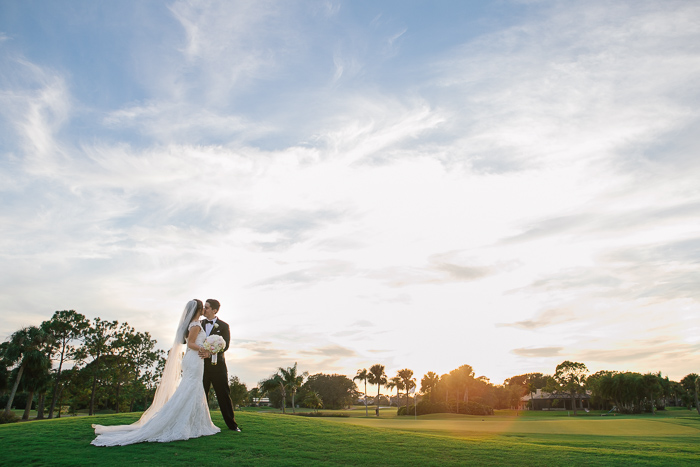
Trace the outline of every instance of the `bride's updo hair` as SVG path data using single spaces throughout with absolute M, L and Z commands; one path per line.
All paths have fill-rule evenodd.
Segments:
M 195 317 L 197 314 L 201 314 L 203 310 L 203 303 L 202 301 L 198 299 L 194 299 L 194 300 L 197 304 L 197 307 L 195 313 Z

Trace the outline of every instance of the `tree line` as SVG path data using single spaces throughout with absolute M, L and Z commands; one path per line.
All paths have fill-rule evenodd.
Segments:
M 340 409 L 359 402 L 364 405 L 365 414 L 369 416 L 369 404 L 373 405 L 377 416 L 381 405 L 397 405 L 400 414 L 447 412 L 485 415 L 492 414 L 494 409 L 519 408 L 523 397 L 541 390 L 558 398 L 553 403 L 568 402 L 575 414 L 581 407 L 580 400 L 585 397 L 593 408 L 630 413 L 653 412 L 664 409 L 667 405 L 695 407 L 700 415 L 699 397 L 700 377 L 692 372 L 677 383 L 658 373 L 599 371 L 591 375 L 584 363 L 566 361 L 557 366 L 553 374 L 531 373 L 514 376 L 497 385 L 484 376 L 477 376 L 472 366 L 466 364 L 442 375 L 430 371 L 423 376 L 419 386 L 412 369 L 399 369 L 394 376 L 387 376 L 385 366 L 379 363 L 359 370 L 351 380 L 347 375 L 300 372 L 296 363 L 291 367 L 281 368 L 250 390 L 235 375 L 230 378 L 231 397 L 235 405 L 256 405 L 264 397 L 284 412 L 290 406 L 294 414 L 298 405 L 314 408 Z M 24 404 L 23 419 L 28 419 L 30 411 L 36 403 L 37 419 L 60 417 L 63 406 L 73 413 L 81 409 L 91 415 L 99 411 L 121 412 L 145 410 L 150 403 L 165 362 L 165 351 L 155 349 L 156 342 L 148 332 L 139 332 L 127 324 L 95 318 L 91 320 L 73 310 L 55 311 L 51 320 L 18 330 L 0 345 L 0 402 L 6 406 L 0 421 L 12 421 L 14 414 L 10 410 Z M 376 386 L 376 394 L 368 394 L 367 384 Z
M 553 398 L 554 406 L 567 407 L 576 414 L 582 407 L 582 398 L 586 399 L 590 408 L 601 410 L 615 410 L 621 413 L 656 412 L 670 406 L 694 408 L 700 413 L 698 394 L 700 387 L 700 377 L 692 372 L 679 382 L 673 381 L 659 372 L 642 374 L 633 372 L 600 371 L 589 375 L 586 365 L 579 362 L 564 361 L 556 367 L 553 374 L 527 373 L 508 378 L 500 385 L 491 383 L 486 376 L 476 376 L 472 365 L 463 365 L 443 375 L 430 371 L 421 378 L 419 386 L 412 370 L 407 368 L 398 370 L 394 376 L 388 376 L 383 364 L 375 364 L 368 368 L 359 369 L 352 379 L 344 375 L 321 373 L 309 376 L 307 372 L 299 372 L 297 366 L 282 368 L 268 378 L 261 380 L 255 388 L 249 390 L 234 377 L 236 383 L 232 385 L 232 397 L 237 405 L 257 404 L 263 396 L 268 396 L 270 404 L 285 412 L 289 406 L 294 414 L 298 405 L 314 408 L 340 409 L 359 403 L 363 405 L 368 417 L 370 404 L 378 417 L 380 406 L 396 405 L 399 415 L 425 414 L 438 412 L 483 415 L 493 414 L 494 409 L 522 408 L 532 403 L 532 397 L 539 389 Z M 376 386 L 376 394 L 368 394 L 367 384 Z M 523 397 L 529 395 L 531 399 L 523 405 Z
M 90 416 L 101 409 L 116 412 L 144 410 L 150 402 L 165 363 L 165 352 L 155 348 L 156 342 L 148 332 L 139 332 L 125 322 L 109 321 L 98 318 L 91 320 L 73 310 L 55 311 L 53 317 L 37 326 L 25 327 L 15 332 L 0 346 L 0 400 L 4 405 L 3 418 L 11 420 L 14 415 L 10 410 L 20 402 L 24 404 L 23 419 L 28 419 L 30 410 L 36 403 L 37 419 L 61 417 L 61 407 L 68 406 L 72 413 L 85 408 Z M 23 397 L 18 397 L 18 390 Z
M 568 400 L 575 416 L 581 407 L 580 399 L 585 396 L 594 408 L 602 410 L 614 409 L 621 413 L 654 412 L 665 409 L 666 405 L 694 407 L 700 415 L 698 396 L 700 389 L 700 377 L 694 373 L 687 375 L 679 382 L 671 381 L 660 372 L 643 374 L 630 372 L 600 371 L 590 375 L 585 363 L 566 361 L 556 366 L 554 374 L 530 373 L 514 376 L 505 380 L 502 385 L 494 385 L 484 376 L 477 377 L 471 365 L 465 365 L 439 376 L 431 370 L 423 376 L 420 382 L 420 390 L 416 390 L 417 384 L 411 369 L 398 370 L 395 376 L 387 377 L 384 366 L 380 364 L 358 370 L 354 380 L 364 383 L 364 404 L 367 411 L 368 397 L 366 383 L 377 386 L 377 395 L 374 399 L 377 415 L 381 400 L 381 387 L 389 390 L 396 389 L 397 405 L 403 390 L 405 398 L 403 406 L 399 410 L 399 414 L 447 412 L 485 415 L 493 413 L 493 409 L 521 408 L 523 396 L 530 395 L 529 405 L 538 389 L 547 393 L 558 403 Z M 414 395 L 413 406 L 409 406 L 409 394 L 414 391 L 423 396 L 419 403 Z

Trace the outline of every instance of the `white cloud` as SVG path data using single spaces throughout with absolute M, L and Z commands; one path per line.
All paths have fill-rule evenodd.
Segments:
M 10 128 L 14 128 L 15 132 L 9 132 L 7 143 L 20 148 L 26 168 L 30 169 L 35 175 L 47 174 L 65 159 L 61 142 L 57 134 L 68 119 L 72 109 L 71 99 L 63 77 L 51 70 L 45 70 L 23 58 L 7 57 L 5 63 L 15 71 L 11 76 L 8 72 L 3 73 L 3 81 L 10 84 L 0 94 L 1 112 Z
M 187 65 L 179 70 L 188 83 L 200 86 L 196 93 L 205 98 L 206 106 L 217 107 L 233 95 L 241 92 L 237 89 L 253 80 L 268 77 L 279 68 L 279 62 L 286 62 L 286 55 L 297 47 L 296 34 L 290 26 L 291 16 L 298 13 L 282 3 L 266 1 L 220 2 L 191 2 L 177 1 L 169 8 L 183 27 L 186 35 L 185 47 L 181 50 Z
M 450 52 L 437 69 L 435 83 L 445 88 L 444 99 L 455 101 L 463 108 L 455 114 L 454 123 L 464 128 L 463 154 L 473 160 L 475 165 L 489 171 L 525 167 L 568 164 L 584 158 L 591 162 L 601 162 L 625 155 L 629 148 L 666 137 L 669 131 L 697 118 L 694 108 L 684 99 L 678 99 L 675 89 L 691 90 L 700 62 L 690 45 L 697 32 L 695 27 L 683 27 L 686 18 L 693 15 L 697 7 L 688 5 L 678 10 L 664 6 L 642 9 L 630 4 L 619 4 L 611 12 L 610 7 L 588 2 L 578 6 L 570 5 L 552 8 L 551 15 L 485 36 Z

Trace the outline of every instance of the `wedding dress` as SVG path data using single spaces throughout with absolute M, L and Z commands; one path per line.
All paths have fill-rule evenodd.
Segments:
M 171 395 L 165 394 L 165 401 L 158 401 L 164 397 L 159 385 L 152 407 L 157 410 L 145 412 L 139 421 L 131 425 L 109 426 L 93 425 L 98 436 L 90 443 L 97 446 L 109 446 L 126 445 L 143 442 L 167 442 L 187 439 L 216 434 L 221 430 L 212 423 L 202 382 L 204 363 L 196 351 L 188 347 L 181 361 L 182 375 L 181 379 Z M 200 346 L 207 336 L 198 321 L 188 324 L 188 330 L 195 326 L 201 327 L 195 341 Z M 173 363 L 176 371 L 179 355 L 173 355 L 173 350 L 180 352 L 176 346 L 171 351 L 168 360 L 174 359 Z M 166 364 L 163 381 L 167 379 L 168 364 Z

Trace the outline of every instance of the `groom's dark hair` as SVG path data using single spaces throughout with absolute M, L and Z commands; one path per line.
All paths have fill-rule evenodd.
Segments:
M 218 311 L 220 308 L 220 303 L 218 300 L 212 299 L 207 299 L 206 301 L 211 307 L 213 309 Z

